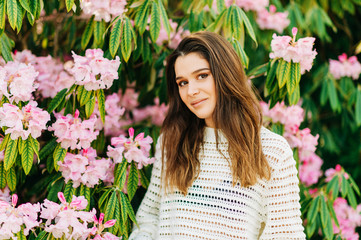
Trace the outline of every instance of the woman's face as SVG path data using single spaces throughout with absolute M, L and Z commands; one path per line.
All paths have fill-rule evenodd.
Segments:
M 185 104 L 198 118 L 205 119 L 205 122 L 208 127 L 214 127 L 214 124 L 212 116 L 216 106 L 216 91 L 215 82 L 211 72 L 209 64 L 207 60 L 201 57 L 201 55 L 197 53 L 190 53 L 184 56 L 179 56 L 176 60 L 174 68 L 175 68 L 176 81 L 181 99 Z

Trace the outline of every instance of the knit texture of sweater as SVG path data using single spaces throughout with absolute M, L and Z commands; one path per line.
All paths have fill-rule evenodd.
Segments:
M 217 150 L 214 129 L 205 127 L 204 144 L 199 153 L 200 173 L 189 188 L 186 197 L 178 191 L 165 194 L 161 184 L 161 171 L 162 167 L 160 140 L 157 144 L 155 157 L 150 184 L 146 194 L 137 212 L 136 217 L 139 227 L 135 226 L 129 240 L 148 240 L 152 239 L 167 240 L 197 239 L 208 240 L 219 239 L 226 240 L 237 239 L 260 240 L 279 239 L 306 239 L 303 230 L 300 210 L 299 183 L 292 150 L 284 138 L 262 127 L 261 132 L 261 142 L 263 152 L 271 168 L 271 180 L 259 179 L 255 185 L 248 187 L 242 187 L 238 184 L 232 185 L 232 174 L 227 152 L 228 146 L 226 138 L 218 130 L 219 140 L 218 148 L 224 155 Z

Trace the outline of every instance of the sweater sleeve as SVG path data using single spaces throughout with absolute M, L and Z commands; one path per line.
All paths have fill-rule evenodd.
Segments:
M 151 180 L 146 193 L 138 210 L 136 215 L 136 219 L 139 226 L 139 228 L 134 224 L 133 230 L 128 240 L 151 240 L 156 238 L 157 231 L 158 227 L 159 217 L 160 195 L 161 187 L 160 189 L 161 179 L 161 149 L 160 145 L 161 141 L 161 138 L 159 138 L 156 146 L 155 161 L 153 165 Z
M 297 170 L 295 166 L 296 163 L 293 157 L 293 153 L 286 140 L 282 138 L 277 145 L 281 148 L 278 150 L 279 155 L 272 155 L 271 168 L 272 169 L 271 178 L 268 184 L 268 190 L 265 197 L 265 208 L 266 212 L 264 229 L 260 236 L 259 240 L 282 239 L 287 239 L 302 240 L 306 239 L 302 223 L 300 210 L 299 181 L 297 174 Z

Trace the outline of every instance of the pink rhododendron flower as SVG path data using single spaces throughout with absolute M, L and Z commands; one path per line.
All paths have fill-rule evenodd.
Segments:
M 337 198 L 334 202 L 333 206 L 336 214 L 337 219 L 339 223 L 340 227 L 337 227 L 335 223 L 333 221 L 333 229 L 335 234 L 340 233 L 343 239 L 351 240 L 355 240 L 359 239 L 359 235 L 355 232 L 356 227 L 360 227 L 361 225 L 361 204 L 356 207 L 358 208 L 354 209 L 352 207 L 347 204 L 347 200 L 342 198 Z
M 343 176 L 347 179 L 349 178 L 348 174 L 345 172 L 343 170 L 341 166 L 342 165 L 337 164 L 335 168 L 336 169 L 331 168 L 325 171 L 325 175 L 326 177 L 325 182 L 327 182 L 331 181 L 334 177 L 334 176 L 339 175 L 343 173 Z
M 69 71 L 74 75 L 75 79 L 75 84 L 79 85 L 83 85 L 87 91 L 102 89 L 107 89 L 113 84 L 113 80 L 118 78 L 118 70 L 120 63 L 119 56 L 116 56 L 116 60 L 109 60 L 103 57 L 103 51 L 100 49 L 87 49 L 84 57 L 77 55 L 73 51 L 74 65 Z
M 102 231 L 106 228 L 112 227 L 116 222 L 116 219 L 109 220 L 103 224 L 104 215 L 105 214 L 101 213 L 98 221 L 96 215 L 93 216 L 95 225 L 94 228 L 94 232 L 91 234 L 96 236 L 95 237 L 91 239 L 101 240 L 105 239 L 106 240 L 118 240 L 123 238 L 119 237 L 118 237 L 108 232 L 104 232 Z
M 41 134 L 42 130 L 46 129 L 46 124 L 50 119 L 49 113 L 37 107 L 37 102 L 31 101 L 20 110 L 18 106 L 7 103 L 3 104 L 0 108 L 0 127 L 6 126 L 5 134 L 11 134 L 10 136 L 13 141 L 20 137 L 25 141 L 28 137 L 30 133 L 33 138 L 38 138 Z
M 295 27 L 293 30 L 293 39 L 289 36 L 278 36 L 275 34 L 273 34 L 273 39 L 271 43 L 272 52 L 270 54 L 270 59 L 278 58 L 282 58 L 288 62 L 300 63 L 301 74 L 311 69 L 313 60 L 317 54 L 316 50 L 312 50 L 315 38 L 311 37 L 302 38 L 296 41 L 296 36 L 297 30 Z
M 38 214 L 40 210 L 40 203 L 35 204 L 27 203 L 20 205 L 16 208 L 18 198 L 16 194 L 12 195 L 11 205 L 9 202 L 0 200 L 0 239 L 6 239 L 15 238 L 15 234 L 22 230 L 21 229 L 23 226 L 24 228 L 23 232 L 25 236 L 29 236 L 29 231 L 35 227 L 39 227 L 40 221 L 37 221 L 38 217 Z
M 246 11 L 260 11 L 267 7 L 269 4 L 269 0 L 226 0 L 225 3 L 228 8 L 234 1 L 236 5 L 242 8 Z
M 21 101 L 25 102 L 30 100 L 33 98 L 32 94 L 38 86 L 35 82 L 36 77 L 38 76 L 38 71 L 37 73 L 32 65 L 18 62 L 19 61 L 11 61 L 7 62 L 5 66 L 0 66 L 0 99 L 3 96 L 7 97 L 11 104 L 14 102 L 18 103 Z
M 95 126 L 97 119 L 95 115 L 93 115 L 87 120 L 82 121 L 79 117 L 79 112 L 80 111 L 76 110 L 74 117 L 70 114 L 63 116 L 59 114 L 55 114 L 57 118 L 56 122 L 52 126 L 47 129 L 50 131 L 54 131 L 54 135 L 58 138 L 57 141 L 61 143 L 61 147 L 66 149 L 70 147 L 72 149 L 85 149 L 89 148 L 92 141 L 96 139 L 96 138 L 100 131 L 95 130 Z
M 322 175 L 321 167 L 323 163 L 322 159 L 314 153 L 313 153 L 308 156 L 302 159 L 301 164 L 299 167 L 299 173 L 300 181 L 306 185 L 307 186 L 309 186 L 318 182 L 318 180 Z
M 257 13 L 257 17 L 256 21 L 261 29 L 271 29 L 275 30 L 279 33 L 282 33 L 285 28 L 290 24 L 290 20 L 287 18 L 288 14 L 288 12 L 276 12 L 276 8 L 274 5 L 270 5 L 269 9 L 269 13 L 265 8 L 261 10 Z
M 164 104 L 166 103 L 159 104 L 159 98 L 154 98 L 155 105 L 151 106 L 148 106 L 142 109 L 134 109 L 133 112 L 134 122 L 139 122 L 149 117 L 151 118 L 151 120 L 152 124 L 156 125 L 161 126 L 165 118 L 166 113 L 169 107 Z
M 149 151 L 152 145 L 150 145 L 153 141 L 150 136 L 144 137 L 144 133 L 139 133 L 134 139 L 134 129 L 130 127 L 129 132 L 129 138 L 124 137 L 126 136 L 121 135 L 118 137 L 113 137 L 111 140 L 111 145 L 115 146 L 115 148 L 108 146 L 108 151 L 107 155 L 113 159 L 115 163 L 121 163 L 123 160 L 123 156 L 129 162 L 133 161 L 137 163 L 138 169 L 142 169 L 141 168 L 146 165 L 151 164 L 156 160 L 153 158 L 149 158 Z
M 47 220 L 45 224 L 45 231 L 51 233 L 55 238 L 76 239 L 87 239 L 93 230 L 92 228 L 88 228 L 88 224 L 94 221 L 93 217 L 97 211 L 94 209 L 90 212 L 80 211 L 85 209 L 89 202 L 82 196 L 77 197 L 73 196 L 71 203 L 67 203 L 64 196 L 62 192 L 58 192 L 58 197 L 61 202 L 61 205 L 45 199 L 43 204 L 41 206 L 42 209 L 40 217 Z
M 334 60 L 330 60 L 329 69 L 330 73 L 334 76 L 335 79 L 339 79 L 343 77 L 350 77 L 354 80 L 358 79 L 361 72 L 361 65 L 358 61 L 356 56 L 352 56 L 348 58 L 346 54 L 344 53 L 338 57 L 340 61 Z
M 59 170 L 64 178 L 66 183 L 72 179 L 73 187 L 75 188 L 79 187 L 81 183 L 82 184 L 92 188 L 99 183 L 100 180 L 113 181 L 114 176 L 112 170 L 114 167 L 112 161 L 109 159 L 96 159 L 97 155 L 95 149 L 91 148 L 80 150 L 80 154 L 67 153 L 65 157 L 63 162 L 58 162 Z
M 95 17 L 95 21 L 99 21 L 103 20 L 107 22 L 108 22 L 113 18 L 117 16 L 121 16 L 121 15 L 128 10 L 125 7 L 128 1 L 124 0 L 84 0 L 82 1 L 81 2 L 81 7 L 83 11 L 86 15 L 94 15 Z

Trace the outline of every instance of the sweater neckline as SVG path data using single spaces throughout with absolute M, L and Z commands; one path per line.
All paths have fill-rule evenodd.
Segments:
M 222 130 L 209 127 L 206 126 L 204 129 L 204 140 L 207 141 L 212 142 L 216 142 L 216 137 L 215 130 L 217 131 L 219 139 L 219 141 L 224 142 L 222 141 L 227 141 L 227 140 L 222 131 Z

